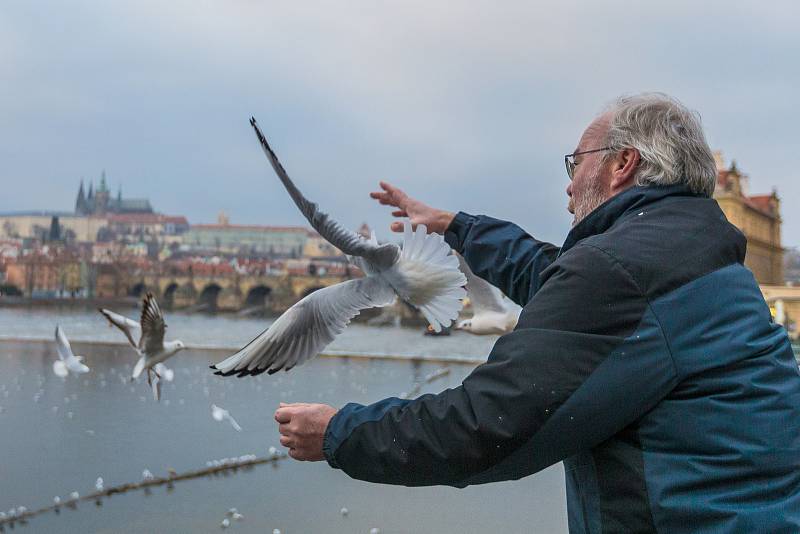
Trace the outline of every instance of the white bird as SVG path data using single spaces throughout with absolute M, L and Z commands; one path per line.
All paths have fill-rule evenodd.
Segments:
M 91 370 L 83 362 L 83 356 L 77 356 L 73 354 L 69 341 L 60 326 L 56 326 L 55 334 L 55 338 L 57 349 L 59 359 L 53 362 L 53 370 L 56 375 L 60 377 L 65 377 L 71 372 L 80 374 L 87 373 Z
M 154 478 L 153 474 L 148 470 L 150 469 L 144 469 L 142 473 L 142 478 L 144 482 L 152 481 Z
M 227 419 L 235 430 L 239 433 L 242 429 L 236 421 L 230 414 L 228 410 L 221 408 L 212 403 L 211 407 L 212 413 L 212 417 L 217 421 L 222 421 Z
M 143 300 L 140 323 L 109 310 L 100 308 L 99 312 L 108 320 L 110 324 L 120 329 L 140 356 L 133 370 L 132 379 L 136 379 L 146 368 L 149 383 L 153 389 L 154 396 L 157 401 L 160 397 L 160 379 L 171 381 L 174 377 L 173 371 L 167 369 L 163 362 L 186 347 L 181 340 L 164 341 L 164 337 L 166 326 L 161 309 L 152 293 L 147 293 Z M 139 341 L 135 341 L 136 334 L 139 334 Z
M 509 299 L 497 288 L 473 273 L 461 255 L 457 255 L 462 272 L 466 275 L 468 295 L 473 309 L 473 314 L 471 318 L 460 321 L 456 324 L 455 328 L 479 335 L 501 335 L 512 331 L 516 325 L 522 309 Z
M 95 486 L 96 491 L 101 492 L 103 491 L 104 487 L 104 482 L 102 477 L 98 477 L 96 481 Z
M 315 291 L 298 302 L 277 319 L 272 325 L 235 354 L 211 367 L 223 375 L 255 375 L 266 371 L 273 373 L 281 369 L 289 370 L 313 357 L 331 342 L 361 310 L 373 307 L 382 307 L 392 304 L 397 296 L 420 310 L 436 331 L 451 324 L 457 317 L 466 293 L 462 287 L 466 281 L 442 236 L 427 233 L 425 225 L 418 225 L 415 233 L 406 223 L 403 247 L 392 244 L 379 244 L 374 234 L 368 239 L 346 229 L 304 197 L 291 180 L 271 149 L 255 121 L 251 118 L 251 124 L 273 168 L 294 202 L 315 230 L 324 238 L 351 258 L 365 274 L 364 278 L 350 280 Z

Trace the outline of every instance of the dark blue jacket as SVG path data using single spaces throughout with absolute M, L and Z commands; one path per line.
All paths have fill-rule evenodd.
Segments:
M 727 221 L 715 200 L 692 195 L 681 186 L 633 188 L 613 197 L 574 227 L 561 248 L 537 241 L 512 223 L 459 213 L 445 235 L 448 242 L 465 257 L 472 269 L 524 307 L 516 330 L 498 339 L 486 363 L 477 367 L 457 388 L 413 400 L 387 399 L 368 406 L 346 404 L 329 423 L 323 448 L 329 463 L 358 479 L 411 486 L 441 484 L 457 486 L 520 478 L 564 460 L 570 532 L 800 532 L 800 375 L 785 331 L 773 321 L 751 272 L 743 266 L 746 242 L 741 233 Z

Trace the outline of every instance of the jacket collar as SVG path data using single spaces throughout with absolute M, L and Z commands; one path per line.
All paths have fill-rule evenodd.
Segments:
M 666 186 L 634 186 L 614 196 L 599 206 L 575 226 L 569 232 L 561 248 L 559 255 L 564 253 L 580 241 L 593 235 L 601 234 L 613 226 L 615 222 L 629 213 L 643 208 L 668 196 L 698 196 L 691 192 L 688 187 L 682 184 Z

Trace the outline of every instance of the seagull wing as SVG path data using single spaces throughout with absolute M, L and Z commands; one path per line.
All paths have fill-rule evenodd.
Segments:
M 381 269 L 387 268 L 394 264 L 399 258 L 399 247 L 392 244 L 381 245 L 365 238 L 354 232 L 346 229 L 327 214 L 319 210 L 317 204 L 309 201 L 296 187 L 275 155 L 253 117 L 250 122 L 254 129 L 263 149 L 273 168 L 294 202 L 311 225 L 321 236 L 344 253 L 351 256 L 362 257 L 372 264 Z
M 163 344 L 166 325 L 160 308 L 155 298 L 150 292 L 144 298 L 140 321 L 142 333 L 138 346 L 139 350 L 148 355 L 153 355 L 163 350 Z
M 227 413 L 225 415 L 228 420 L 232 426 L 237 432 L 241 432 L 242 430 L 241 426 L 239 425 L 235 419 L 231 416 L 229 412 L 225 412 Z
M 467 278 L 467 289 L 468 295 L 472 303 L 474 314 L 477 315 L 483 312 L 492 312 L 505 313 L 507 310 L 503 300 L 503 295 L 500 290 L 485 280 L 479 277 L 473 273 L 465 260 L 460 254 L 456 254 L 458 258 L 460 268 Z
M 74 357 L 70 344 L 63 330 L 57 324 L 55 332 L 55 338 L 59 359 L 63 361 L 66 361 Z
M 315 291 L 298 302 L 278 318 L 270 327 L 235 354 L 212 367 L 219 374 L 225 376 L 236 374 L 240 376 L 255 375 L 267 371 L 271 374 L 281 369 L 287 370 L 306 361 L 320 352 L 342 332 L 351 319 L 364 309 L 389 305 L 395 300 L 395 293 L 389 284 L 376 275 L 344 282 Z
M 107 309 L 98 308 L 98 311 L 108 320 L 110 324 L 120 329 L 134 348 L 138 348 L 137 344 L 134 338 L 141 330 L 140 324 L 132 319 L 116 313 Z

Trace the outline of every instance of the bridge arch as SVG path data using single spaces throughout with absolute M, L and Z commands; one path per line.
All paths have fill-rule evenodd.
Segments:
M 173 308 L 175 303 L 175 294 L 179 286 L 177 282 L 172 282 L 167 285 L 163 292 L 162 297 L 162 301 L 164 305 L 167 309 Z
M 259 307 L 265 307 L 272 292 L 272 288 L 266 285 L 261 284 L 253 287 L 248 291 L 244 304 L 246 308 Z
M 135 284 L 129 288 L 128 292 L 128 296 L 139 298 L 143 296 L 148 290 L 147 285 L 143 281 Z
M 216 283 L 213 282 L 206 285 L 201 291 L 197 301 L 198 307 L 200 307 L 206 311 L 213 312 L 217 310 L 218 304 L 218 299 L 219 295 L 222 290 L 222 287 Z

